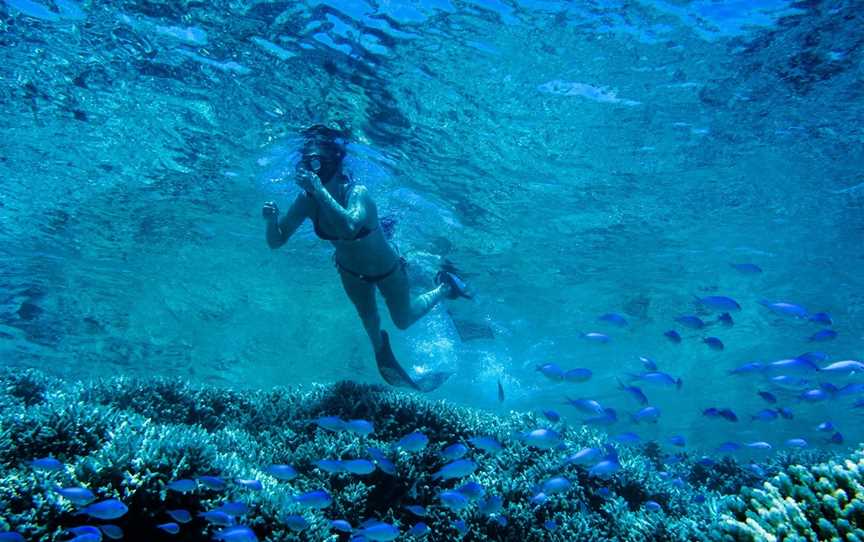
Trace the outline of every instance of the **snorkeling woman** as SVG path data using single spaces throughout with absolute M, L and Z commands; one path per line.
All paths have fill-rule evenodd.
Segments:
M 434 279 L 438 286 L 424 294 L 412 296 L 404 259 L 385 237 L 374 202 L 365 186 L 357 184 L 341 170 L 346 153 L 346 137 L 342 132 L 322 125 L 313 125 L 303 131 L 302 153 L 295 175 L 296 182 L 302 190 L 297 196 L 285 215 L 280 218 L 276 202 L 265 202 L 262 212 L 266 225 L 266 241 L 274 249 L 284 245 L 305 219 L 311 220 L 318 237 L 331 243 L 335 249 L 334 260 L 345 291 L 357 310 L 372 344 L 380 373 L 389 384 L 428 391 L 439 386 L 450 375 L 446 373 L 431 373 L 412 379 L 396 361 L 390 346 L 388 333 L 382 329 L 376 301 L 376 288 L 383 296 L 394 324 L 400 329 L 406 329 L 429 311 L 444 298 L 470 297 L 465 284 L 455 274 L 441 270 Z

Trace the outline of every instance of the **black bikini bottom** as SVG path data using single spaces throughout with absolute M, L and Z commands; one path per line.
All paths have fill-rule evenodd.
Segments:
M 358 273 L 343 266 L 334 258 L 335 265 L 340 273 L 344 273 L 370 284 L 375 284 L 389 277 L 400 269 L 404 270 L 407 265 L 407 261 L 404 257 L 399 256 L 390 269 L 383 274 L 373 275 L 366 275 Z

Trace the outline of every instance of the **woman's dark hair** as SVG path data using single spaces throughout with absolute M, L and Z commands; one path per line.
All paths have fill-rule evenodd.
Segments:
M 303 150 L 304 154 L 310 150 L 316 148 L 326 153 L 327 157 L 331 157 L 340 162 L 345 158 L 348 138 L 348 134 L 341 130 L 331 128 L 321 124 L 316 124 L 306 128 L 301 132 L 304 140 Z

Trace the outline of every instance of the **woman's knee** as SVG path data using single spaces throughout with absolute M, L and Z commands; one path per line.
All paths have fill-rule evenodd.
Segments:
M 408 315 L 401 313 L 391 313 L 391 318 L 395 326 L 400 330 L 405 330 L 410 327 L 414 320 Z

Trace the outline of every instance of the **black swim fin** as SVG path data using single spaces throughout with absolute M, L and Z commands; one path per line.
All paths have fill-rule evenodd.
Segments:
M 446 270 L 442 270 L 437 273 L 435 280 L 436 284 L 446 284 L 451 288 L 447 296 L 450 299 L 455 299 L 462 297 L 469 299 L 473 298 L 473 295 L 470 291 L 467 285 L 462 279 L 452 272 Z
M 400 387 L 407 387 L 420 390 L 404 369 L 400 366 L 396 360 L 392 350 L 387 332 L 382 330 L 381 332 L 382 340 L 382 347 L 376 354 L 376 360 L 379 372 L 384 380 L 390 385 Z
M 429 392 L 438 388 L 450 377 L 452 373 L 438 372 L 431 372 L 419 375 L 416 379 L 412 379 L 396 360 L 392 350 L 387 332 L 382 330 L 382 348 L 376 354 L 376 360 L 379 371 L 382 377 L 388 384 L 398 387 L 406 387 L 423 392 Z

